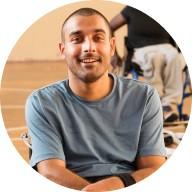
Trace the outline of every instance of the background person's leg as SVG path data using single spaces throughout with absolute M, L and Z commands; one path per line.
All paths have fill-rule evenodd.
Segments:
M 138 49 L 136 49 L 132 60 L 138 64 L 141 68 L 143 70 L 143 74 L 145 81 L 155 88 L 156 88 L 158 92 L 160 97 L 163 97 L 164 93 L 164 86 L 162 76 L 163 69 L 165 64 L 165 60 L 164 57 L 159 51 L 155 50 L 154 51 L 155 46 L 149 46 L 149 47 Z
M 163 71 L 164 90 L 164 94 L 162 98 L 162 105 L 165 106 L 170 106 L 172 111 L 177 114 L 178 114 L 178 111 L 177 106 L 181 103 L 182 99 L 183 89 L 183 65 L 182 61 L 178 52 L 174 47 L 171 46 L 164 49 L 166 64 Z
M 140 65 L 140 66 L 143 71 L 145 81 L 151 85 L 156 88 L 160 96 L 164 112 L 164 119 L 170 121 L 174 121 L 178 119 L 178 110 L 177 106 L 181 101 L 183 92 L 182 89 L 183 85 L 182 74 L 182 66 L 183 66 L 181 57 L 179 57 L 179 53 L 174 47 L 169 44 L 163 44 L 161 45 L 149 46 L 142 48 L 136 49 L 132 60 Z

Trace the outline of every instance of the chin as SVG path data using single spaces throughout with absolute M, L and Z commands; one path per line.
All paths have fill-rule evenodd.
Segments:
M 86 83 L 91 83 L 95 82 L 100 79 L 103 75 L 105 73 L 100 74 L 96 74 L 90 73 L 92 74 L 87 74 L 83 76 L 80 77 L 81 80 Z

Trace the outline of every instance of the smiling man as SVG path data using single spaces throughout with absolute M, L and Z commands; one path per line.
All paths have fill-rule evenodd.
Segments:
M 82 8 L 72 13 L 64 22 L 62 28 L 62 43 L 59 45 L 61 53 L 66 60 L 68 71 L 68 79 L 52 84 L 33 92 L 27 101 L 26 108 L 26 119 L 32 141 L 32 155 L 30 163 L 38 172 L 54 182 L 67 187 L 87 191 L 106 191 L 118 189 L 131 185 L 145 178 L 157 170 L 165 161 L 165 150 L 162 132 L 162 127 L 163 123 L 162 118 L 161 104 L 157 92 L 150 86 L 144 83 L 124 78 L 119 78 L 108 72 L 109 65 L 115 49 L 115 40 L 112 36 L 108 21 L 102 14 L 95 10 L 90 8 Z

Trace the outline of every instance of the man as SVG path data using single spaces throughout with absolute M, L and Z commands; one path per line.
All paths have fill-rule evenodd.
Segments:
M 125 67 L 125 71 L 128 66 L 132 62 L 137 63 L 141 68 L 143 72 L 144 77 L 147 82 L 156 88 L 161 98 L 164 114 L 164 122 L 170 122 L 178 120 L 178 113 L 177 106 L 181 103 L 183 86 L 182 71 L 185 62 L 182 58 L 175 47 L 175 42 L 167 32 L 154 20 L 145 14 L 138 10 L 127 5 L 122 11 L 111 20 L 110 25 L 113 31 L 114 32 L 122 26 L 126 24 L 128 27 L 128 36 L 125 43 L 128 51 L 128 55 L 126 58 Z M 116 65 L 119 57 L 118 54 L 113 61 L 113 65 Z
M 62 42 L 60 45 L 61 52 L 66 61 L 68 69 L 68 79 L 49 85 L 34 92 L 28 99 L 26 107 L 26 119 L 32 141 L 32 155 L 30 163 L 41 174 L 53 181 L 64 186 L 85 191 L 106 191 L 118 189 L 128 186 L 137 182 L 148 176 L 159 168 L 165 161 L 165 153 L 164 142 L 162 134 L 162 115 L 160 105 L 160 101 L 155 90 L 148 85 L 140 82 L 117 77 L 108 73 L 111 57 L 114 53 L 115 47 L 115 39 L 112 37 L 108 21 L 102 14 L 95 10 L 90 8 L 82 8 L 71 14 L 65 21 L 62 27 Z

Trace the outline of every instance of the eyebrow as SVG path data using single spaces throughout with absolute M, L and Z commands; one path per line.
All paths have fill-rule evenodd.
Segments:
M 82 31 L 74 31 L 70 33 L 69 36 L 77 35 L 82 33 Z
M 69 34 L 69 36 L 77 35 L 82 34 L 82 31 L 80 30 L 76 30 L 78 31 L 74 31 Z M 107 33 L 102 29 L 95 29 L 94 32 L 97 33 L 101 32 L 105 34 Z
M 105 34 L 107 33 L 102 29 L 97 29 L 93 31 L 97 33 L 100 32 L 101 32 Z

